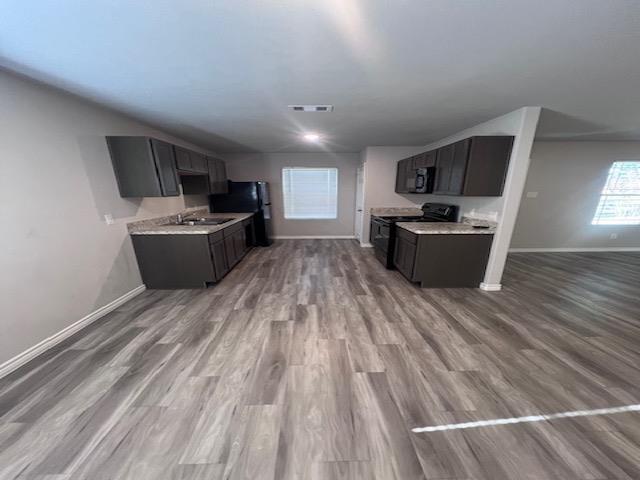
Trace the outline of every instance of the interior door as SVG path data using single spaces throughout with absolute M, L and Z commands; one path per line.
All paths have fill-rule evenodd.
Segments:
M 364 172 L 363 167 L 358 167 L 356 174 L 356 201 L 355 224 L 354 226 L 356 239 L 361 243 L 363 237 L 362 233 L 364 212 Z

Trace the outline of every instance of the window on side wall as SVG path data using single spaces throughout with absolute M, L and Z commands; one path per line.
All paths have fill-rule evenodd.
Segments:
M 592 221 L 592 225 L 640 225 L 640 161 L 620 161 L 613 163 L 609 171 L 608 176 L 600 197 L 599 203 Z
M 337 194 L 338 168 L 313 168 L 291 167 L 282 169 L 282 176 L 284 215 L 285 219 L 337 219 Z

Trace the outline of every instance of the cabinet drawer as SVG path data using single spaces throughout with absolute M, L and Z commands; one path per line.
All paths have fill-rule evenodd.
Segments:
M 223 232 L 222 230 L 210 234 L 208 235 L 209 239 L 209 243 L 212 244 L 221 241 L 223 238 Z
M 413 244 L 417 244 L 418 235 L 401 228 L 398 228 L 396 231 L 397 237 L 403 239 Z

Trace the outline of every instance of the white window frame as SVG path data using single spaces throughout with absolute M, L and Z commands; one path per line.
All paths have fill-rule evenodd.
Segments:
M 282 192 L 283 202 L 284 218 L 288 220 L 333 220 L 337 219 L 338 213 L 339 179 L 339 170 L 335 167 L 284 167 L 282 170 Z M 326 215 L 321 215 L 313 216 L 312 212 L 311 214 L 296 213 L 289 210 L 290 206 L 287 200 L 287 196 L 293 193 L 285 191 L 294 187 L 290 182 L 291 178 L 288 172 L 292 170 L 318 170 L 335 171 L 335 206 L 334 210 Z M 330 185 L 327 190 L 331 190 Z M 289 175 L 288 180 L 286 177 Z M 331 192 L 327 192 L 329 195 Z
M 607 225 L 640 225 L 640 161 L 617 161 L 612 163 L 595 212 L 591 223 L 598 226 Z M 621 170 L 624 164 L 634 164 L 631 176 L 626 178 L 621 175 Z M 612 208 L 617 209 L 616 216 L 612 218 L 606 212 Z

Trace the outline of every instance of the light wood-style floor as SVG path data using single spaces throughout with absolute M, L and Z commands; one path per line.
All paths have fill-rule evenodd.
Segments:
M 28 366 L 0 381 L 0 479 L 310 479 L 314 480 L 509 479 L 640 479 L 640 412 L 415 434 L 412 427 L 628 405 L 640 403 L 640 254 L 514 254 L 509 259 L 502 292 L 489 293 L 476 290 L 419 290 L 395 272 L 384 270 L 368 249 L 360 249 L 353 241 L 309 240 L 279 242 L 269 249 L 254 249 L 220 285 L 204 291 L 148 291 Z

